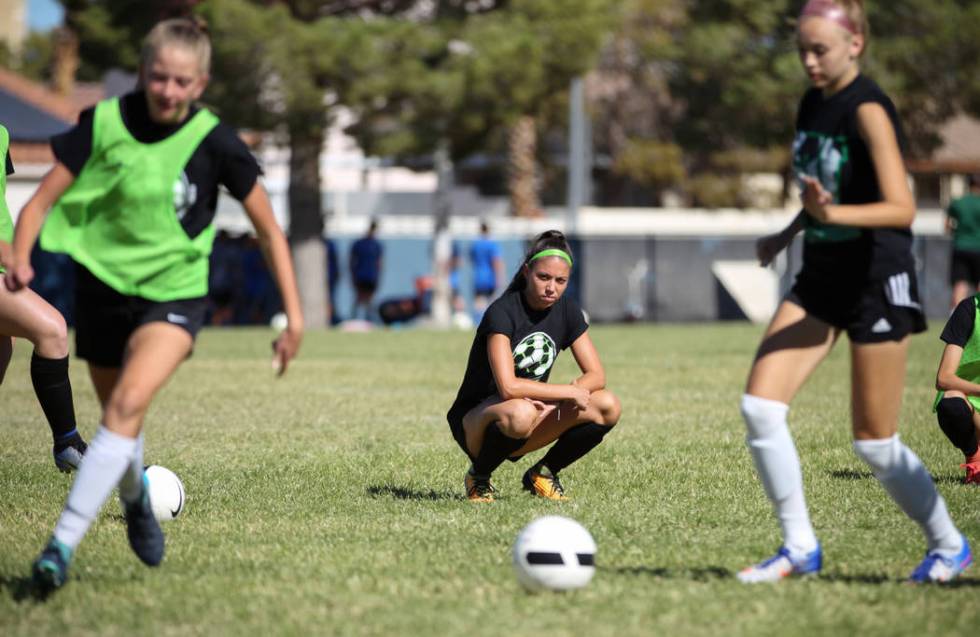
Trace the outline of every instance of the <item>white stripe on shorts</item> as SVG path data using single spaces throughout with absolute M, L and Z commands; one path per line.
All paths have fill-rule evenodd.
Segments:
M 913 301 L 911 295 L 911 282 L 909 273 L 905 272 L 890 276 L 886 282 L 885 289 L 886 297 L 891 305 L 899 307 L 907 307 L 921 310 L 921 305 L 917 302 Z

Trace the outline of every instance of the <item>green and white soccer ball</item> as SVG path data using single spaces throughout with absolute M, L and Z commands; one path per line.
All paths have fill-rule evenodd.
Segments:
M 557 349 L 552 339 L 545 332 L 535 332 L 523 338 L 513 351 L 516 375 L 520 377 L 536 379 L 543 377 L 553 364 L 557 353 Z

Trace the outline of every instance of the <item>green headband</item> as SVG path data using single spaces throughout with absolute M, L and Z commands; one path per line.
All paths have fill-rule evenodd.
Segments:
M 558 257 L 562 259 L 572 266 L 572 260 L 569 254 L 562 250 L 553 248 L 543 250 L 533 255 L 528 261 L 529 264 L 540 258 L 552 256 Z

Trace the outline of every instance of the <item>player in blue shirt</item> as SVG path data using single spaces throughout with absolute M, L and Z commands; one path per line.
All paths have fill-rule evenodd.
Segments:
M 364 318 L 369 319 L 370 315 L 372 298 L 377 289 L 381 273 L 383 248 L 381 244 L 375 237 L 378 226 L 377 220 L 372 220 L 367 233 L 364 237 L 354 242 L 350 250 L 349 263 L 355 294 L 355 299 L 350 318 L 358 318 L 359 308 L 364 307 Z
M 477 321 L 481 318 L 489 303 L 495 295 L 498 286 L 503 277 L 503 262 L 499 243 L 490 237 L 489 225 L 485 222 L 480 223 L 480 237 L 471 244 L 469 253 L 473 270 L 474 302 L 474 314 Z

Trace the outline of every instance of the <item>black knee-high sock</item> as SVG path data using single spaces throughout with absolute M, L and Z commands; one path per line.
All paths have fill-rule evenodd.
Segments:
M 486 428 L 482 446 L 472 464 L 472 475 L 488 477 L 514 452 L 525 444 L 526 439 L 519 439 L 511 438 L 502 433 L 497 423 L 493 422 Z
M 971 456 L 977 453 L 978 445 L 972 412 L 967 402 L 961 398 L 942 398 L 936 408 L 939 425 L 949 440 L 967 456 Z
M 56 448 L 63 448 L 80 439 L 76 430 L 76 424 L 71 387 L 68 372 L 69 363 L 67 356 L 60 359 L 52 359 L 41 357 L 35 352 L 32 357 L 30 370 L 33 388 L 50 427 Z
M 589 422 L 572 427 L 559 437 L 557 441 L 549 450 L 539 463 L 547 467 L 554 475 L 586 454 L 602 442 L 603 438 L 612 428 Z

